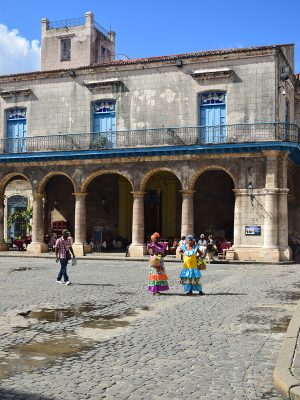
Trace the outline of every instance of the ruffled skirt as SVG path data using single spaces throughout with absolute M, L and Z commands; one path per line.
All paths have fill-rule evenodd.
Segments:
M 148 279 L 148 291 L 152 293 L 155 293 L 169 290 L 168 281 L 168 277 L 165 270 L 164 266 L 159 266 L 161 267 L 157 268 L 150 266 L 149 274 Z
M 202 276 L 200 271 L 196 268 L 183 268 L 180 274 L 180 282 L 183 284 L 184 292 L 189 293 L 187 292 L 196 291 L 201 292 L 202 290 L 201 276 Z

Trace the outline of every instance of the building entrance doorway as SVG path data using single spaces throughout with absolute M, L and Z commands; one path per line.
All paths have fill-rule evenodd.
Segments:
M 86 219 L 87 241 L 95 252 L 126 252 L 127 246 L 131 243 L 132 229 L 132 215 L 133 199 L 131 194 L 132 186 L 130 182 L 124 177 L 115 173 L 104 173 L 92 179 L 87 187 L 86 208 Z
M 160 233 L 162 239 L 164 239 L 171 243 L 176 239 L 180 238 L 181 210 L 181 197 L 180 192 L 181 186 L 177 177 L 173 173 L 162 171 L 151 176 L 146 185 L 145 190 L 144 206 L 145 224 L 145 236 L 146 242 L 155 231 Z
M 221 240 L 225 239 L 232 242 L 233 241 L 234 211 L 235 197 L 233 192 L 234 186 L 232 179 L 226 172 L 218 170 L 209 170 L 200 175 L 197 180 L 195 185 L 194 206 L 194 213 L 195 219 L 194 221 L 195 233 L 198 238 L 200 234 L 212 234 Z

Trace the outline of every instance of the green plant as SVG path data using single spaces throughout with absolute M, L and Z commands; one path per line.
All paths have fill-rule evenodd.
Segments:
M 93 136 L 92 142 L 93 148 L 101 148 L 105 147 L 107 140 L 107 138 L 105 134 L 98 132 L 99 133 L 94 133 Z
M 7 222 L 8 226 L 11 227 L 11 226 L 14 222 L 18 222 L 20 224 L 19 226 L 23 236 L 25 236 L 29 231 L 29 234 L 32 230 L 32 225 L 29 223 L 31 222 L 33 209 L 31 208 L 21 211 L 15 211 L 11 214 L 9 216 Z

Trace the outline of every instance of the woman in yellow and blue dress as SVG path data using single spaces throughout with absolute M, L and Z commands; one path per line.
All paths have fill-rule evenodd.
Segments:
M 168 277 L 165 270 L 163 257 L 164 255 L 164 249 L 162 245 L 156 241 L 160 236 L 158 232 L 155 232 L 151 237 L 151 242 L 147 245 L 147 249 L 150 255 L 150 269 L 148 279 L 148 291 L 154 295 L 157 294 L 158 296 L 161 292 L 169 290 L 168 281 Z
M 201 277 L 201 273 L 197 265 L 204 260 L 201 260 L 202 254 L 199 249 L 195 242 L 193 235 L 188 235 L 186 245 L 182 246 L 181 251 L 183 258 L 184 263 L 180 275 L 180 281 L 183 285 L 184 291 L 186 295 L 192 295 L 193 291 L 197 291 L 200 295 L 204 295 L 202 288 Z

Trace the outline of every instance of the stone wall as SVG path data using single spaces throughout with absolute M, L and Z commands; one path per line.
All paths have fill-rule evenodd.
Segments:
M 273 55 L 266 56 L 206 62 L 205 66 L 202 59 L 187 60 L 181 68 L 160 63 L 118 68 L 96 68 L 92 71 L 86 70 L 77 70 L 74 78 L 65 73 L 61 73 L 49 78 L 45 75 L 40 79 L 35 78 L 16 82 L 5 82 L 0 80 L 2 90 L 27 86 L 33 91 L 29 97 L 15 96 L 0 99 L 0 137 L 5 137 L 5 110 L 11 107 L 22 106 L 27 108 L 27 136 L 35 136 L 92 131 L 92 101 L 104 99 L 116 99 L 116 130 L 140 129 L 160 127 L 193 126 L 199 125 L 199 94 L 206 91 L 223 90 L 227 92 L 227 111 L 226 124 L 267 122 L 276 120 L 275 95 L 275 60 Z M 192 72 L 204 68 L 231 68 L 234 72 L 233 80 L 228 78 L 203 80 L 193 79 Z M 109 79 L 118 78 L 122 83 L 116 90 L 115 86 L 90 90 L 85 86 L 85 82 Z

